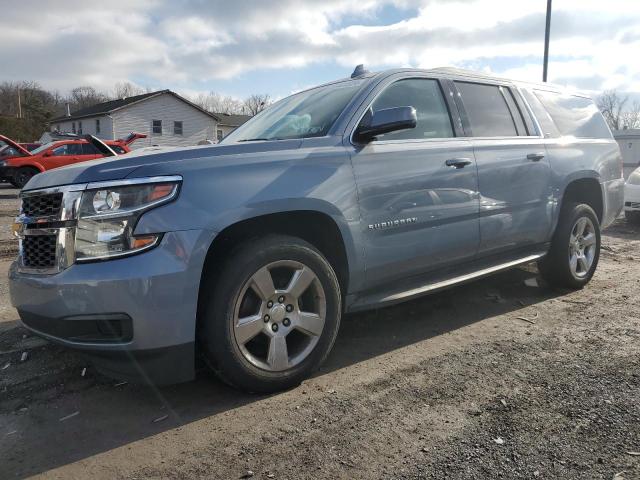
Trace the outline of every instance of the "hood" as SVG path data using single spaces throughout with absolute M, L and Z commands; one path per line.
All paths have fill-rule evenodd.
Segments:
M 3 135 L 0 135 L 0 141 L 1 141 L 12 147 L 21 153 L 25 156 L 31 156 L 32 154 L 26 149 L 11 139 Z
M 262 152 L 274 152 L 280 150 L 291 150 L 298 149 L 303 141 L 300 140 L 253 142 L 186 147 L 148 147 L 127 154 L 79 163 L 60 168 L 49 170 L 33 177 L 22 190 L 30 190 L 72 184 L 124 179 L 133 174 L 136 170 L 141 169 L 141 176 L 147 176 L 144 172 L 149 170 L 142 167 L 156 167 L 151 170 L 156 171 L 162 170 L 162 164 L 170 165 L 166 174 L 180 174 L 180 161 L 190 161 L 203 162 L 203 166 L 209 166 L 213 163 L 219 163 L 233 156 L 233 163 L 242 163 L 242 155 L 250 155 Z

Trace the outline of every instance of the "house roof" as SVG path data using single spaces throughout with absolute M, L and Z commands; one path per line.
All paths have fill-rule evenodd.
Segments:
M 205 114 L 222 123 L 218 114 L 212 114 L 199 106 L 170 90 L 166 89 L 158 91 L 109 101 L 101 103 L 73 112 L 71 116 L 62 116 L 51 119 L 49 123 L 74 120 L 83 118 L 109 114 L 115 111 L 163 94 L 169 94 L 186 103 Z
M 232 126 L 236 127 L 242 125 L 252 117 L 249 115 L 230 114 L 224 113 L 213 113 L 218 118 L 221 125 Z

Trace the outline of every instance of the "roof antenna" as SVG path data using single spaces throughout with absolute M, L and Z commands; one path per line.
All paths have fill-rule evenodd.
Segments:
M 370 72 L 365 69 L 363 64 L 358 64 L 351 75 L 351 78 L 356 78 L 366 74 Z

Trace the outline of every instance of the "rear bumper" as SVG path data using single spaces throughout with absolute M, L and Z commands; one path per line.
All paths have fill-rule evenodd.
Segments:
M 176 383 L 191 380 L 194 375 L 194 346 L 198 293 L 204 260 L 209 246 L 215 234 L 201 229 L 166 233 L 159 246 L 145 253 L 125 258 L 101 262 L 74 265 L 54 275 L 42 275 L 19 273 L 14 262 L 9 273 L 9 284 L 12 303 L 18 311 L 25 327 L 37 334 L 52 341 L 81 351 L 91 357 L 99 369 L 113 377 L 128 379 L 139 378 L 157 384 Z
M 624 205 L 625 211 L 640 211 L 640 185 L 632 185 L 627 183 L 625 186 L 625 197 L 624 199 L 625 203 Z

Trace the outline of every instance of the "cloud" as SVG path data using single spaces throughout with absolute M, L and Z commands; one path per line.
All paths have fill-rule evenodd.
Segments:
M 534 0 L 327 0 L 320 2 L 285 0 L 206 1 L 202 0 L 112 0 L 108 2 L 66 1 L 63 9 L 56 3 L 25 0 L 3 11 L 3 27 L 0 31 L 0 65 L 4 65 L 2 79 L 35 79 L 47 87 L 64 90 L 80 84 L 90 84 L 107 90 L 116 82 L 144 78 L 158 86 L 186 90 L 205 83 L 215 89 L 215 81 L 232 79 L 247 72 L 289 68 L 318 68 L 329 63 L 350 67 L 363 61 L 371 70 L 389 65 L 427 67 L 451 65 L 483 69 L 528 80 L 540 80 L 545 1 Z M 593 91 L 609 88 L 640 92 L 640 62 L 633 61 L 640 46 L 640 3 L 635 0 L 565 0 L 555 3 L 552 21 L 550 80 Z M 390 8 L 397 13 L 391 23 L 383 17 Z

